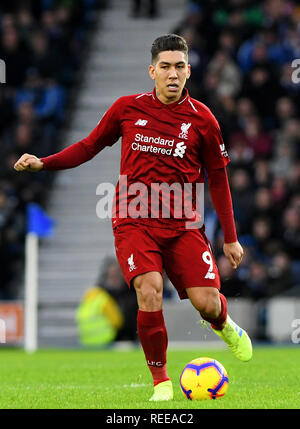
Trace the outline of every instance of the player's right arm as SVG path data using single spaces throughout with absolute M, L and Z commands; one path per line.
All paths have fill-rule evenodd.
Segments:
M 59 170 L 73 168 L 91 159 L 104 148 L 107 146 L 112 146 L 119 138 L 121 134 L 121 109 L 124 104 L 122 98 L 120 98 L 112 105 L 99 122 L 94 130 L 84 139 L 74 144 L 55 154 L 40 159 L 31 154 L 25 154 L 21 156 L 19 160 L 15 163 L 14 167 L 16 171 L 25 171 L 36 172 L 42 170 Z

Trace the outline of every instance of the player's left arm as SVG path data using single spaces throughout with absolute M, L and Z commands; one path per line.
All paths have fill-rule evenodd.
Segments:
M 207 172 L 209 189 L 212 201 L 219 219 L 224 235 L 224 244 L 223 248 L 225 256 L 226 256 L 234 269 L 238 267 L 242 260 L 243 256 L 243 251 L 242 247 L 238 241 L 235 224 L 234 217 L 231 194 L 226 169 L 225 165 L 224 167 L 213 170 Z
M 211 198 L 220 222 L 224 235 L 224 243 L 223 250 L 231 265 L 235 269 L 239 266 L 243 256 L 243 251 L 242 247 L 238 241 L 236 230 L 230 189 L 226 170 L 226 166 L 230 160 L 224 144 L 220 127 L 216 119 L 210 112 L 207 118 L 207 129 L 202 141 L 200 152 L 201 159 L 207 173 L 209 187 Z

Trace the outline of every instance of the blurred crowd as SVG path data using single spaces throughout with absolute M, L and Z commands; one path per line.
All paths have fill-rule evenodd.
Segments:
M 158 0 L 131 0 L 131 5 L 130 16 L 135 17 L 133 18 L 145 17 L 153 19 L 158 17 L 159 15 L 159 4 Z
M 191 95 L 203 102 L 212 110 L 219 122 L 231 161 L 228 170 L 239 239 L 245 250 L 244 260 L 238 271 L 232 270 L 222 251 L 223 237 L 207 191 L 205 221 L 208 235 L 214 246 L 221 277 L 223 293 L 229 297 L 247 296 L 256 300 L 281 294 L 300 295 L 300 101 L 300 72 L 292 64 L 293 60 L 300 58 L 300 1 L 275 0 L 256 1 L 248 0 L 230 0 L 223 2 L 211 0 L 188 1 L 187 15 L 174 31 L 185 37 L 189 45 L 192 74 L 188 85 Z
M 58 150 L 60 127 L 66 119 L 67 106 L 78 79 L 78 75 L 83 62 L 89 35 L 95 22 L 97 10 L 103 6 L 105 0 L 0 0 L 0 58 L 4 60 L 6 65 L 6 83 L 0 85 L 0 249 L 0 299 L 11 299 L 18 295 L 20 282 L 23 272 L 25 222 L 25 212 L 26 204 L 33 201 L 44 205 L 51 182 L 51 176 L 44 172 L 37 175 L 26 173 L 21 175 L 15 174 L 12 166 L 23 153 L 33 153 L 38 156 L 46 156 Z
M 133 288 L 129 288 L 125 281 L 119 264 L 115 257 L 108 256 L 103 261 L 101 269 L 96 283 L 98 287 L 104 288 L 117 303 L 124 318 L 124 322 L 118 331 L 116 338 L 117 341 L 123 340 L 136 342 L 137 338 L 137 329 L 136 324 L 138 307 L 137 306 L 136 294 Z

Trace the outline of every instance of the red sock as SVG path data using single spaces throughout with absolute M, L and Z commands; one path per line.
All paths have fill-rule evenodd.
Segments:
M 137 329 L 139 337 L 146 359 L 148 366 L 153 378 L 154 386 L 159 383 L 170 379 L 167 374 L 166 365 L 166 356 L 168 341 L 167 330 L 164 321 L 162 310 L 154 312 L 147 312 L 139 310 L 137 318 Z
M 221 310 L 220 314 L 217 318 L 213 319 L 214 318 L 208 318 L 200 313 L 203 319 L 210 323 L 212 328 L 216 330 L 222 330 L 224 326 L 223 326 L 226 320 L 227 316 L 227 301 L 224 295 L 220 293 L 219 294 L 221 302 Z

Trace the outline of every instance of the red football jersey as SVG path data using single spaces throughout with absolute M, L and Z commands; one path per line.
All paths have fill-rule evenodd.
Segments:
M 160 222 L 174 226 L 184 227 L 184 220 L 195 220 L 196 196 L 195 184 L 204 182 L 205 169 L 209 174 L 214 170 L 224 168 L 229 161 L 218 122 L 209 109 L 202 103 L 190 97 L 185 88 L 179 101 L 169 104 L 164 104 L 157 98 L 155 88 L 152 92 L 120 97 L 108 110 L 88 137 L 64 150 L 65 156 L 61 160 L 56 154 L 42 159 L 47 170 L 73 167 L 90 159 L 107 146 L 112 146 L 122 136 L 120 176 L 116 191 L 113 218 L 113 225 L 129 221 L 138 216 L 140 222 L 155 222 L 154 217 Z M 192 199 L 192 212 L 185 208 Z M 165 195 L 161 191 L 163 186 L 169 188 Z

